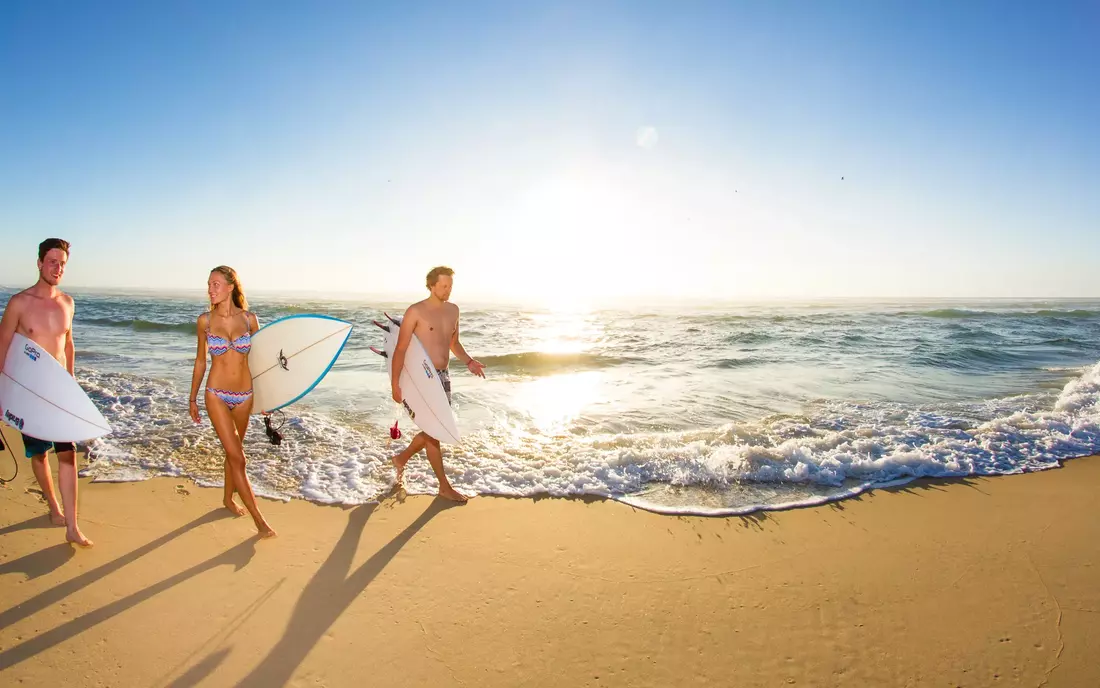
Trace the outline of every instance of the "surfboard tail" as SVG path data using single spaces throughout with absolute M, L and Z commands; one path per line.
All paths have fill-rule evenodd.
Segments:
M 3 401 L 3 422 L 25 434 L 49 442 L 84 442 L 112 433 L 112 428 L 97 406 L 67 370 L 38 345 L 20 333 L 14 333 L 0 375 L 0 397 Z

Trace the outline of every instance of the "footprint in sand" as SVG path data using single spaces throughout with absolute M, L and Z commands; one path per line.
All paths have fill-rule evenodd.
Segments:
M 189 490 L 187 490 L 183 484 L 176 485 L 176 492 L 181 495 L 185 496 L 190 494 Z

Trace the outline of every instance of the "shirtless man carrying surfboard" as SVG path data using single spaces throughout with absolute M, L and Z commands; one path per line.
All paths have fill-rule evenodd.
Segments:
M 408 347 L 413 335 L 417 336 L 438 372 L 450 400 L 450 383 L 448 368 L 451 352 L 463 362 L 471 373 L 484 378 L 484 365 L 469 356 L 459 341 L 459 307 L 449 302 L 453 281 L 453 269 L 442 266 L 432 269 L 427 275 L 426 285 L 430 292 L 429 297 L 410 306 L 405 312 L 392 360 L 391 385 L 392 397 L 397 404 L 403 401 L 399 380 Z M 439 482 L 439 496 L 463 503 L 469 498 L 454 490 L 444 472 L 440 442 L 421 431 L 413 438 L 408 447 L 393 459 L 397 472 L 397 484 L 402 485 L 404 468 L 409 459 L 424 448 L 430 464 Z
M 72 323 L 75 307 L 72 298 L 58 289 L 69 257 L 69 242 L 51 237 L 39 244 L 39 279 L 35 285 L 11 297 L 0 320 L 0 371 L 4 363 L 14 334 L 19 333 L 37 344 L 52 355 L 74 376 L 74 350 Z M 86 548 L 94 543 L 82 534 L 77 524 L 78 478 L 74 443 L 68 442 L 48 442 L 24 435 L 25 456 L 31 459 L 33 472 L 49 506 L 51 523 L 66 526 L 66 540 Z M 58 459 L 58 479 L 64 509 L 59 508 L 46 453 L 53 448 Z

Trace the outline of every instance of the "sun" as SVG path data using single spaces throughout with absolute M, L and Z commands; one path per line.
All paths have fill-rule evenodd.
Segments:
M 608 269 L 608 259 L 620 257 L 623 249 L 630 246 L 629 228 L 635 223 L 623 209 L 630 203 L 613 177 L 596 164 L 577 163 L 543 177 L 526 189 L 511 209 L 511 219 L 516 227 L 522 227 L 510 240 L 517 249 L 512 256 L 512 265 L 502 266 L 502 272 L 512 273 L 525 302 L 541 308 L 567 312 L 589 311 L 612 287 L 616 275 Z

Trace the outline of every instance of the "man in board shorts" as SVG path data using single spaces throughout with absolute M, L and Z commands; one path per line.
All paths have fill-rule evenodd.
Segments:
M 415 334 L 432 360 L 450 403 L 451 399 L 451 382 L 448 368 L 451 352 L 463 362 L 471 373 L 484 378 L 484 366 L 466 353 L 459 340 L 459 308 L 449 300 L 453 282 L 453 270 L 443 265 L 432 269 L 427 275 L 426 285 L 430 292 L 429 297 L 410 306 L 405 312 L 392 361 L 391 391 L 394 401 L 402 404 L 403 400 L 398 382 L 409 343 Z M 397 484 L 402 485 L 404 468 L 409 459 L 423 447 L 439 483 L 439 496 L 458 502 L 465 502 L 468 498 L 455 490 L 448 481 L 443 468 L 440 442 L 420 431 L 413 439 L 408 447 L 393 459 L 397 474 Z
M 74 347 L 72 333 L 72 324 L 75 306 L 72 298 L 58 289 L 69 257 L 69 242 L 51 237 L 40 244 L 38 262 L 39 278 L 35 285 L 11 297 L 0 320 L 0 372 L 5 362 L 14 334 L 19 333 L 35 343 L 74 374 Z M 66 526 L 66 539 L 73 544 L 89 548 L 93 543 L 79 529 L 77 521 L 78 482 L 75 448 L 72 442 L 48 442 L 24 434 L 25 456 L 32 460 L 32 469 L 49 507 L 51 523 Z M 47 454 L 52 447 L 57 456 L 59 484 L 63 509 L 59 506 L 54 490 Z M 10 422 L 21 425 L 10 412 L 0 409 L 0 415 Z

